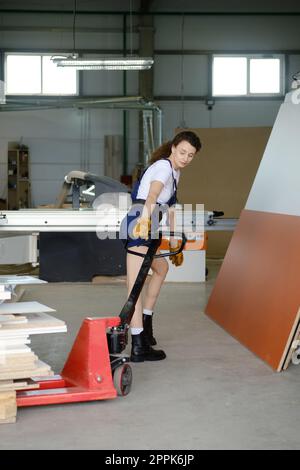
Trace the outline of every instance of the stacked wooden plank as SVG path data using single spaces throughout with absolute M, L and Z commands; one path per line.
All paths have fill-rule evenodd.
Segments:
M 64 322 L 50 315 L 48 313 L 56 311 L 37 302 L 25 302 L 9 303 L 5 302 L 0 305 L 0 423 L 13 423 L 16 419 L 16 391 L 38 388 L 38 385 L 33 382 L 31 378 L 39 376 L 48 376 L 54 374 L 50 366 L 40 360 L 36 354 L 30 349 L 30 336 L 37 334 L 46 334 L 62 332 L 66 332 L 66 326 Z M 11 297 L 6 292 L 10 293 L 9 285 L 5 284 L 1 284 L 1 275 L 0 277 L 0 300 L 2 295 L 3 300 L 7 300 Z M 12 279 L 9 280 L 5 282 L 12 282 Z M 28 284 L 28 275 L 26 280 Z
M 27 276 L 5 275 L 0 275 L 0 305 L 4 302 L 18 302 L 24 293 L 25 292 L 24 285 L 29 284 L 43 284 L 47 282 L 31 276 Z
M 10 289 L 9 289 L 3 284 L 1 285 L 0 283 L 0 303 L 4 302 L 6 300 L 10 300 L 11 298 L 11 293 Z

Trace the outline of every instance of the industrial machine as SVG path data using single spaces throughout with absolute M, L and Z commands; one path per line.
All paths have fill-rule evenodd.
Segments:
M 0 215 L 0 264 L 21 264 L 26 263 L 39 264 L 40 277 L 50 282 L 89 282 L 96 276 L 106 275 L 113 276 L 124 275 L 126 271 L 125 261 L 126 255 L 121 242 L 117 239 L 120 225 L 131 201 L 127 186 L 109 177 L 102 177 L 80 171 L 71 171 L 65 178 L 57 201 L 54 207 L 13 211 L 3 211 Z M 201 282 L 205 281 L 205 233 L 212 230 L 233 230 L 236 224 L 236 219 L 222 219 L 223 212 L 184 211 L 177 209 L 179 224 L 176 230 L 183 231 L 197 242 L 192 246 L 197 248 L 194 253 L 187 252 L 185 267 L 181 271 L 170 268 L 167 281 L 180 281 Z M 120 193 L 125 202 L 122 208 L 115 204 Z M 109 208 L 96 204 L 100 199 L 109 203 Z M 62 209 L 67 199 L 70 203 L 67 208 Z
M 121 193 L 128 194 L 130 191 L 127 186 L 116 180 L 106 176 L 99 176 L 91 173 L 75 170 L 70 172 L 65 176 L 63 184 L 55 205 L 55 208 L 62 208 L 68 196 L 71 197 L 72 208 L 78 211 L 83 203 L 85 207 L 92 207 L 95 199 L 102 194 L 117 193 Z

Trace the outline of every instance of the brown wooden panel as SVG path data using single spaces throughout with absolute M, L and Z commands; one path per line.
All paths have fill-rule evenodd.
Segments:
M 272 129 L 268 127 L 241 128 L 213 128 L 191 129 L 200 137 L 202 144 L 202 149 L 195 157 L 193 161 L 181 174 L 178 195 L 181 203 L 204 203 L 206 210 L 224 210 L 227 218 L 238 217 L 244 208 L 268 140 Z
M 254 127 L 250 128 L 238 127 L 236 128 L 206 128 L 190 129 L 198 134 L 202 142 L 203 146 L 190 165 L 182 172 L 178 194 L 180 203 L 204 204 L 206 210 L 219 210 L 224 211 L 227 218 L 238 218 L 245 205 L 262 157 L 271 131 L 271 127 Z M 225 232 L 220 232 L 215 236 L 210 237 L 208 248 L 210 257 L 224 257 L 229 243 L 229 235 Z
M 206 313 L 232 335 L 276 370 L 281 370 L 295 332 L 298 323 L 300 299 L 299 277 L 300 255 L 300 217 L 244 210 L 235 231 L 206 308 Z

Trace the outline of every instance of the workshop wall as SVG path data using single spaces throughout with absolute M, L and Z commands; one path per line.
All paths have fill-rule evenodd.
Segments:
M 8 141 L 21 141 L 30 148 L 30 175 L 32 186 L 32 198 L 33 206 L 54 203 L 63 182 L 64 177 L 68 172 L 76 169 L 90 172 L 103 176 L 104 160 L 104 135 L 121 135 L 123 131 L 122 116 L 122 111 L 116 110 L 93 110 L 61 109 L 59 110 L 35 111 L 0 113 L 0 168 L 1 172 L 0 185 L 0 198 L 6 198 L 7 150 Z M 128 158 L 129 164 L 132 168 L 136 160 L 135 150 L 137 138 L 136 132 L 131 132 L 128 144 Z M 136 111 L 129 111 L 129 126 L 138 130 L 138 116 Z
M 154 79 L 154 95 L 163 112 L 163 139 L 171 138 L 175 128 L 183 125 L 190 128 L 257 127 L 272 126 L 283 98 L 272 100 L 235 100 L 217 101 L 212 110 L 208 110 L 203 98 L 208 92 L 208 60 L 204 54 L 189 55 L 190 50 L 237 50 L 250 52 L 269 49 L 275 52 L 284 49 L 297 50 L 300 42 L 299 18 L 288 16 L 209 16 L 185 15 L 182 39 L 182 16 L 170 15 L 154 16 L 155 40 L 155 51 L 174 50 L 175 54 L 155 54 Z M 74 108 L 67 110 L 50 110 L 0 114 L 0 194 L 4 191 L 6 180 L 6 146 L 8 141 L 19 141 L 22 136 L 24 144 L 30 146 L 33 201 L 35 205 L 49 203 L 55 200 L 65 172 L 75 169 L 84 164 L 89 171 L 102 174 L 104 155 L 104 135 L 123 135 L 123 111 L 101 109 L 85 111 Z M 46 14 L 0 14 L 1 26 L 15 26 L 42 27 L 46 29 L 33 31 L 0 30 L 0 50 L 48 50 L 53 53 L 56 49 L 72 48 L 72 34 L 68 32 L 55 32 L 55 27 L 70 27 L 72 23 L 70 15 Z M 76 22 L 77 28 L 111 28 L 111 32 L 97 32 L 77 31 L 76 36 L 76 46 L 82 49 L 123 50 L 122 15 L 80 15 Z M 82 96 L 122 96 L 124 92 L 123 72 L 82 72 L 80 88 Z M 128 172 L 132 171 L 138 158 L 138 112 L 130 110 L 128 129 Z M 138 95 L 138 72 L 127 72 L 126 90 L 128 95 Z M 289 57 L 289 83 L 292 73 L 300 69 L 300 56 L 292 53 Z M 179 9 L 181 2 L 165 2 L 164 11 Z M 69 2 L 51 2 L 51 8 L 70 8 Z M 185 6 L 191 11 L 199 7 L 198 2 L 189 1 Z M 132 46 L 134 50 L 138 47 L 138 34 L 133 33 Z M 218 9 L 218 1 L 208 9 Z M 129 48 L 131 38 L 128 33 L 126 42 Z M 133 16 L 133 24 L 137 25 L 138 17 Z M 103 1 L 103 10 L 111 8 Z M 123 2 L 119 2 L 120 11 L 125 8 Z M 85 8 L 92 7 L 92 2 L 86 2 Z M 158 9 L 158 3 L 153 1 L 153 9 Z M 251 8 L 256 8 L 252 1 Z

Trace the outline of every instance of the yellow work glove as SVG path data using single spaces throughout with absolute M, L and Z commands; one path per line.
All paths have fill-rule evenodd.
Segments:
M 181 251 L 179 254 L 169 256 L 169 258 L 176 267 L 182 265 L 184 259 L 183 254 Z M 177 247 L 171 247 L 170 245 L 170 252 L 175 252 L 179 249 L 180 245 L 175 246 Z
M 147 240 L 148 240 L 149 236 L 149 232 L 151 228 L 151 220 L 147 218 L 139 218 L 137 221 L 137 223 L 133 229 L 133 236 L 136 238 L 141 238 Z

